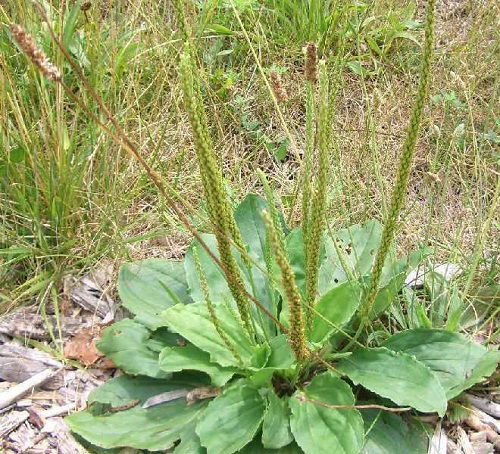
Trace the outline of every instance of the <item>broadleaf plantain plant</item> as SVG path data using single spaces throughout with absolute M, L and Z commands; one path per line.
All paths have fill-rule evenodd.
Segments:
M 449 400 L 494 371 L 499 352 L 490 351 L 457 333 L 436 329 L 407 330 L 370 342 L 369 323 L 383 314 L 403 287 L 406 276 L 427 254 L 425 248 L 397 261 L 390 252 L 397 221 L 403 201 L 429 78 L 435 1 L 428 4 L 426 40 L 421 81 L 389 213 L 384 226 L 373 220 L 332 233 L 326 227 L 325 211 L 331 137 L 331 100 L 326 64 L 320 61 L 316 88 L 316 77 L 308 77 L 308 145 L 304 171 L 303 225 L 289 230 L 275 203 L 274 194 L 262 174 L 265 199 L 250 193 L 233 212 L 224 191 L 223 179 L 211 142 L 188 38 L 181 59 L 180 72 L 212 230 L 193 242 L 182 261 L 151 259 L 122 265 L 117 286 L 123 305 L 135 316 L 106 327 L 97 347 L 126 374 L 113 379 L 90 394 L 87 409 L 66 418 L 72 431 L 91 444 L 104 449 L 129 447 L 141 450 L 215 454 L 280 452 L 293 453 L 426 452 L 425 442 L 410 417 L 404 419 L 397 414 L 436 413 L 443 417 Z M 179 1 L 177 7 L 182 31 L 189 35 Z M 314 45 L 307 48 L 309 65 L 313 64 Z M 318 177 L 313 178 L 315 164 Z

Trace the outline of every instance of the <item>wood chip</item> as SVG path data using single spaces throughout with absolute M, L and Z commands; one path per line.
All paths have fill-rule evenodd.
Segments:
M 113 270 L 112 266 L 103 266 L 93 271 L 71 285 L 67 285 L 72 288 L 69 293 L 72 300 L 86 310 L 97 315 L 108 322 L 113 320 L 114 315 L 116 308 L 116 304 L 107 293 L 108 283 L 112 276 Z
M 48 420 L 41 433 L 49 433 L 51 436 L 56 438 L 58 454 L 89 454 L 72 436 L 67 425 L 62 418 L 55 417 Z
M 47 369 L 33 376 L 21 383 L 12 387 L 7 390 L 0 393 L 0 409 L 10 405 L 15 402 L 21 397 L 35 388 L 39 386 L 57 374 L 60 370 Z
M 500 421 L 497 419 L 489 415 L 478 409 L 473 407 L 474 409 L 474 413 L 479 419 L 482 423 L 487 425 L 500 434 Z
M 436 427 L 432 438 L 429 443 L 428 454 L 447 454 L 447 444 L 448 438 L 445 432 L 441 427 L 441 422 L 439 422 Z
M 9 435 L 9 439 L 16 444 L 19 453 L 24 453 L 26 449 L 32 447 L 34 442 L 37 435 L 37 430 L 28 423 L 22 423 L 16 431 L 14 431 Z
M 76 405 L 74 402 L 61 406 L 53 407 L 43 411 L 41 414 L 43 418 L 47 419 L 48 418 L 65 415 L 74 409 L 75 409 Z
M 455 442 L 448 438 L 447 443 L 447 454 L 463 454 L 461 450 Z
M 2 439 L 16 429 L 28 419 L 29 415 L 28 411 L 13 411 L 0 419 L 0 440 Z
M 476 414 L 471 414 L 465 421 L 466 424 L 473 429 L 478 432 L 485 432 L 488 440 L 492 443 L 497 443 L 500 437 L 495 430 L 491 428 L 488 424 L 484 424 L 479 418 Z
M 487 399 L 483 398 L 470 394 L 465 394 L 470 403 L 487 414 L 496 418 L 500 418 L 500 405 Z
M 457 444 L 464 454 L 475 454 L 471 443 L 465 431 L 461 426 L 457 426 L 456 428 L 457 436 Z
M 495 449 L 493 445 L 493 444 L 487 442 L 481 441 L 471 441 L 471 444 L 474 454 L 493 454 L 495 453 Z
M 49 354 L 11 342 L 6 344 L 0 345 L 0 379 L 10 382 L 19 383 L 24 381 L 48 368 L 58 369 L 63 367 L 63 364 L 53 359 Z M 42 385 L 46 389 L 57 389 L 61 387 L 63 383 L 63 378 L 57 375 Z
M 429 273 L 433 272 L 438 274 L 442 276 L 446 281 L 451 281 L 461 273 L 461 268 L 459 265 L 452 263 L 444 263 L 442 264 L 436 264 L 432 266 L 428 267 L 420 267 L 410 272 L 405 280 L 405 285 L 406 285 L 412 288 L 422 288 L 426 279 L 428 278 Z
M 217 387 L 201 387 L 191 390 L 186 396 L 186 400 L 188 405 L 194 404 L 199 401 L 215 397 L 221 394 L 223 388 Z
M 50 315 L 44 318 L 39 314 L 35 312 L 36 308 L 23 308 L 7 316 L 0 321 L 0 333 L 13 337 L 31 339 L 42 341 L 49 341 L 51 338 L 47 324 L 51 328 L 54 333 L 58 333 L 58 326 L 56 317 Z M 68 317 L 60 316 L 60 320 L 61 333 L 63 338 L 74 336 L 81 328 L 91 323 L 90 318 L 78 317 Z

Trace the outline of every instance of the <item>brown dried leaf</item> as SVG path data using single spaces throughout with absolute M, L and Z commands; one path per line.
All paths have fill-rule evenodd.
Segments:
M 67 342 L 64 348 L 64 354 L 66 358 L 76 360 L 87 366 L 93 365 L 97 360 L 103 356 L 98 350 L 96 346 L 96 342 L 100 337 L 101 329 L 98 325 L 93 327 L 85 328 L 80 331 L 71 339 Z

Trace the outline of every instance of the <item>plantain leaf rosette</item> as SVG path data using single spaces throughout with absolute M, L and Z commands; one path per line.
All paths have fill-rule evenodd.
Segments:
M 328 183 L 340 175 L 331 168 L 331 161 L 340 156 L 332 137 L 337 85 L 344 63 L 341 56 L 319 60 L 314 42 L 306 46 L 305 148 L 299 179 L 302 197 L 300 227 L 288 228 L 264 173 L 260 174 L 265 199 L 250 193 L 234 210 L 226 191 L 227 184 L 212 143 L 194 42 L 181 0 L 173 1 L 184 46 L 180 56 L 179 73 L 201 178 L 210 233 L 197 233 L 184 215 L 179 216 L 195 238 L 182 261 L 151 259 L 122 265 L 117 286 L 123 306 L 134 315 L 105 329 L 97 347 L 124 372 L 89 395 L 87 408 L 66 418 L 70 428 L 89 449 L 99 452 L 124 448 L 180 454 L 287 453 L 326 454 L 427 453 L 427 434 L 418 414 L 445 415 L 449 401 L 494 372 L 500 356 L 457 332 L 430 328 L 428 323 L 398 332 L 390 322 L 391 306 L 404 310 L 399 300 L 408 275 L 430 252 L 424 248 L 398 259 L 392 248 L 405 199 L 414 152 L 429 86 L 434 35 L 435 0 L 428 1 L 420 78 L 394 185 L 384 222 L 370 221 L 339 230 L 327 225 Z M 420 312 L 425 323 L 425 307 Z
M 95 449 L 108 450 L 129 447 L 148 452 L 171 450 L 175 453 L 198 453 L 221 454 L 261 452 L 294 453 L 427 452 L 426 435 L 411 418 L 418 413 L 445 413 L 448 401 L 493 372 L 498 361 L 498 352 L 490 351 L 459 334 L 443 330 L 422 328 L 403 331 L 387 337 L 376 346 L 368 347 L 356 343 L 346 351 L 360 317 L 358 310 L 369 285 L 371 269 L 381 238 L 381 225 L 373 220 L 324 236 L 320 255 L 319 297 L 305 332 L 306 358 L 299 361 L 294 353 L 290 327 L 290 308 L 277 260 L 273 257 L 262 212 L 269 209 L 267 201 L 250 193 L 235 210 L 234 217 L 252 264 L 249 268 L 236 247 L 231 251 L 241 271 L 247 292 L 255 297 L 280 324 L 275 323 L 255 306 L 250 308 L 253 330 L 251 336 L 247 333 L 224 275 L 196 240 L 192 243 L 183 261 L 148 259 L 122 265 L 117 288 L 123 305 L 135 317 L 122 320 L 105 329 L 97 347 L 125 373 L 91 392 L 86 409 L 65 418 L 71 430 Z M 385 263 L 375 305 L 377 314 L 383 313 L 399 294 L 410 271 L 418 265 L 429 251 L 419 250 L 407 257 Z M 301 228 L 289 230 L 282 221 L 280 235 L 300 295 L 304 294 L 305 259 Z M 203 234 L 202 239 L 208 246 L 215 246 L 215 235 Z M 402 407 L 412 409 L 403 413 L 389 411 Z

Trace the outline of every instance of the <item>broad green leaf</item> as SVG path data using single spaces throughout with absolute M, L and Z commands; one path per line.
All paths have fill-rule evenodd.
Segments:
M 321 294 L 342 283 L 348 280 L 348 275 L 343 268 L 333 241 L 336 241 L 339 250 L 343 257 L 345 262 L 352 274 L 358 278 L 369 275 L 371 270 L 375 255 L 379 246 L 382 227 L 378 221 L 372 220 L 364 223 L 351 226 L 338 232 L 331 237 L 327 237 L 325 242 L 326 256 L 320 268 L 319 285 Z
M 160 327 L 151 333 L 150 339 L 148 340 L 147 345 L 149 349 L 159 353 L 166 347 L 171 347 L 178 346 L 186 342 L 176 333 L 172 333 L 165 327 Z
M 222 25 L 218 24 L 210 24 L 206 26 L 206 30 L 210 32 L 215 33 L 219 35 L 225 35 L 229 36 L 234 35 L 234 32 L 226 27 Z
M 184 427 L 192 421 L 197 419 L 206 407 L 204 402 L 187 406 L 185 400 L 178 400 L 146 409 L 138 405 L 128 410 L 115 412 L 108 415 L 93 416 L 89 411 L 78 412 L 66 418 L 71 430 L 92 443 L 103 448 L 130 447 L 138 449 L 147 449 L 153 451 L 165 450 L 171 448 L 181 437 Z
M 445 413 L 447 406 L 445 391 L 437 378 L 426 365 L 411 356 L 401 352 L 397 353 L 384 347 L 379 348 L 361 348 L 353 352 L 353 354 L 341 360 L 338 365 L 338 369 L 347 375 L 355 384 L 359 384 L 373 392 L 390 399 L 398 405 L 405 406 L 410 406 L 422 412 L 436 412 L 441 416 Z
M 178 372 L 184 370 L 195 370 L 203 372 L 209 375 L 212 381 L 215 386 L 223 386 L 233 376 L 236 371 L 234 368 L 224 368 L 215 363 L 210 362 L 210 355 L 191 344 L 181 347 L 167 347 L 160 352 L 159 361 L 159 368 L 166 372 Z
M 286 446 L 294 440 L 290 430 L 289 423 L 290 411 L 288 405 L 288 398 L 281 398 L 277 396 L 275 392 L 272 390 L 268 393 L 267 398 L 268 404 L 266 408 L 263 420 L 262 435 L 262 443 L 265 448 L 276 449 Z
M 250 379 L 255 386 L 262 387 L 269 385 L 276 370 L 284 370 L 292 368 L 296 365 L 294 356 L 285 335 L 283 334 L 275 337 L 270 340 L 270 351 L 265 366 L 259 370 L 255 371 L 251 376 Z
M 15 163 L 19 163 L 23 161 L 25 157 L 26 153 L 25 148 L 21 146 L 17 146 L 11 150 L 9 154 L 9 158 L 10 162 Z
M 269 348 L 266 344 L 260 344 L 253 347 L 253 354 L 250 365 L 253 370 L 262 369 L 267 363 L 271 352 Z
M 242 262 L 240 260 L 240 267 L 247 283 L 248 291 L 273 314 L 276 315 L 276 309 L 273 299 L 273 290 L 271 286 L 267 275 L 266 254 L 268 254 L 266 229 L 262 217 L 262 212 L 269 209 L 266 201 L 260 197 L 254 194 L 248 194 L 235 210 L 235 220 L 239 228 L 243 242 L 252 261 L 256 265 L 251 267 L 250 274 Z M 267 328 L 268 333 L 274 332 L 274 326 L 272 320 L 263 315 L 263 319 Z M 255 315 L 260 316 L 259 309 L 252 305 L 252 310 Z
M 130 65 L 131 60 L 142 50 L 142 43 L 139 36 L 133 36 L 130 40 L 123 45 L 123 47 L 119 48 L 114 57 L 114 73 L 119 80 L 123 75 L 125 71 Z M 139 35 L 139 33 L 135 34 Z
M 207 305 L 203 302 L 186 305 L 176 305 L 166 310 L 162 315 L 163 324 L 168 326 L 171 330 L 178 333 L 200 349 L 210 354 L 210 359 L 224 367 L 231 366 L 240 366 L 238 361 L 228 348 L 211 321 Z M 255 350 L 246 336 L 240 322 L 236 319 L 237 315 L 222 303 L 216 303 L 214 307 L 220 329 L 224 332 L 227 338 L 238 354 L 245 365 L 250 366 L 255 354 Z
M 379 289 L 372 311 L 371 318 L 375 318 L 385 311 L 390 305 L 402 289 L 406 278 L 410 272 L 418 266 L 430 253 L 432 249 L 426 248 L 422 248 L 399 260 L 393 262 L 388 261 L 383 268 Z
M 318 402 L 328 405 L 354 405 L 355 401 L 354 396 L 348 384 L 330 372 L 326 372 L 315 377 L 303 392 L 298 392 L 290 398 L 289 403 L 292 414 L 290 421 L 292 432 L 297 443 L 306 454 L 329 454 L 333 453 L 346 454 L 354 454 L 359 453 L 363 445 L 364 437 L 363 421 L 359 412 L 355 409 L 341 409 L 327 408 L 314 402 Z M 306 400 L 299 400 L 303 394 Z
M 188 303 L 192 302 L 189 296 L 184 268 L 181 262 L 159 259 L 148 259 L 124 264 L 120 268 L 117 287 L 119 295 L 123 305 L 137 316 L 137 320 L 155 330 L 158 326 L 158 316 L 162 311 L 179 302 Z
M 303 454 L 303 452 L 298 446 L 295 442 L 291 443 L 284 447 L 277 449 L 270 449 L 264 448 L 260 439 L 259 434 L 253 440 L 237 453 L 242 454 Z
M 243 242 L 247 248 L 249 256 L 260 265 L 265 266 L 266 261 L 265 259 L 267 244 L 267 235 L 265 225 L 261 215 L 264 210 L 268 210 L 268 206 L 266 201 L 260 197 L 254 194 L 248 194 L 235 210 L 235 220 L 239 228 Z
M 427 454 L 427 443 L 425 435 L 415 426 L 410 426 L 399 416 L 393 413 L 377 410 L 363 410 L 362 415 L 365 423 L 366 435 L 366 441 L 361 454 Z
M 265 368 L 282 369 L 287 369 L 291 367 L 295 364 L 294 356 L 287 339 L 286 335 L 282 334 L 277 336 L 270 340 L 270 346 L 271 352 L 268 360 Z
M 87 400 L 89 406 L 95 403 L 109 404 L 112 407 L 117 407 L 129 404 L 132 400 L 138 400 L 140 405 L 152 396 L 180 388 L 179 382 L 169 379 L 155 379 L 144 376 L 133 377 L 124 375 L 109 380 L 91 392 Z
M 197 433 L 203 446 L 207 448 L 209 453 L 220 454 L 232 454 L 241 449 L 253 439 L 262 422 L 265 406 L 264 402 L 257 389 L 249 385 L 242 380 L 226 390 L 223 394 L 211 401 L 196 428 Z
M 73 42 L 79 14 L 81 13 L 81 0 L 77 0 L 70 9 L 69 13 L 65 16 L 65 20 L 63 30 L 62 39 L 62 43 L 65 48 L 69 48 Z
M 313 314 L 313 328 L 311 332 L 310 340 L 315 343 L 322 343 L 327 340 L 330 335 L 341 328 L 349 321 L 356 311 L 360 303 L 362 295 L 362 287 L 357 281 L 346 282 L 334 288 L 322 296 L 315 306 Z
M 141 408 L 142 403 L 150 397 L 163 392 L 174 391 L 178 389 L 191 389 L 191 386 L 168 380 L 156 380 L 146 377 L 132 377 L 122 376 L 111 380 L 92 392 L 89 397 L 90 410 L 97 404 L 106 405 L 109 410 L 104 414 L 100 414 L 87 410 L 72 414 L 65 419 L 71 430 L 97 446 L 108 449 L 120 447 L 130 447 L 138 449 L 147 449 L 153 451 L 170 449 L 176 441 L 183 437 L 186 427 L 193 422 L 203 413 L 207 404 L 203 402 L 188 406 L 185 399 L 178 399 L 146 409 Z M 120 409 L 116 407 L 134 405 L 129 409 Z
M 252 373 L 249 378 L 250 382 L 255 386 L 259 388 L 271 386 L 273 376 L 277 370 L 270 368 L 263 368 Z
M 495 370 L 500 357 L 500 352 L 488 351 L 485 347 L 469 340 L 460 334 L 438 329 L 428 329 L 423 328 L 400 332 L 384 342 L 383 346 L 391 350 L 411 355 L 429 367 L 439 379 L 446 392 L 447 399 L 451 399 L 484 378 L 492 374 Z
M 398 33 L 396 33 L 393 37 L 394 39 L 399 38 L 409 40 L 413 42 L 419 46 L 421 46 L 421 44 L 419 40 L 415 37 L 413 33 L 406 31 L 402 31 Z
M 181 442 L 174 448 L 173 454 L 205 454 L 206 452 L 205 448 L 202 447 L 198 436 L 195 431 L 197 422 L 199 422 L 194 418 L 191 423 L 184 428 L 180 436 Z
M 369 75 L 369 72 L 365 70 L 361 62 L 356 60 L 352 61 L 346 62 L 346 66 L 355 74 L 362 77 Z
M 303 238 L 302 231 L 299 227 L 291 231 L 285 238 L 285 246 L 289 262 L 295 276 L 296 284 L 303 296 L 305 295 L 306 280 L 305 269 L 305 260 Z
M 226 281 L 225 276 L 219 267 L 212 258 L 199 243 L 197 240 L 194 240 L 187 252 L 184 261 L 184 266 L 191 299 L 195 302 L 204 301 L 204 295 L 201 288 L 192 248 L 196 248 L 201 266 L 203 270 L 208 284 L 210 297 L 212 301 L 217 302 L 221 301 L 226 302 L 232 301 L 233 298 Z M 202 239 L 217 258 L 219 257 L 216 238 L 214 234 L 201 234 Z
M 103 331 L 101 339 L 98 341 L 97 346 L 99 350 L 113 361 L 117 366 L 125 372 L 134 375 L 144 375 L 156 378 L 164 378 L 169 375 L 160 369 L 158 363 L 158 353 L 148 348 L 148 343 L 151 333 L 146 327 L 130 319 L 124 319 L 107 328 Z

